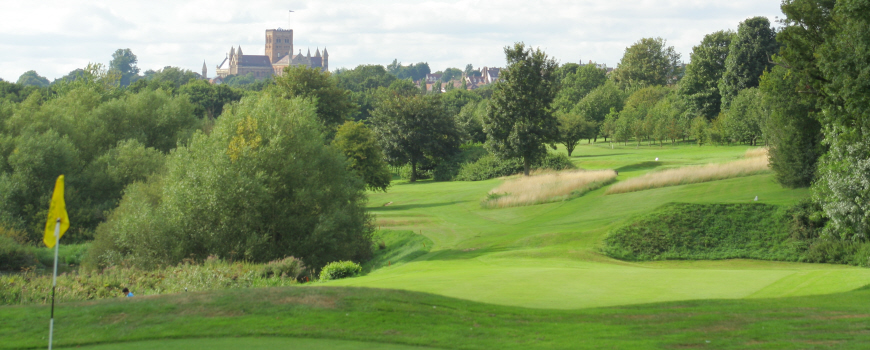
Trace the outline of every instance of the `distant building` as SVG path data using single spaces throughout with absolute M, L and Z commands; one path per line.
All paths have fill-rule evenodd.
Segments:
M 485 84 L 490 84 L 494 83 L 498 81 L 501 68 L 493 68 L 483 67 L 482 72 L 483 77 Z
M 285 67 L 292 66 L 302 66 L 314 68 L 319 68 L 323 71 L 328 71 L 328 53 L 325 47 L 321 57 L 319 47 L 313 57 L 308 49 L 308 54 L 303 56 L 300 49 L 298 54 L 293 55 L 293 29 L 277 29 L 269 29 L 265 31 L 265 55 L 245 55 L 239 45 L 238 50 L 234 47 L 227 53 L 224 60 L 217 66 L 216 75 L 221 78 L 225 78 L 231 75 L 243 75 L 252 74 L 257 78 L 264 78 L 274 75 L 282 75 Z M 205 77 L 206 70 L 204 66 L 203 71 Z

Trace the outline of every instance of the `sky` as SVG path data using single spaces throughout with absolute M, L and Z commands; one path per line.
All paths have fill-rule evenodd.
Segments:
M 231 48 L 241 46 L 245 54 L 264 54 L 265 29 L 293 28 L 295 51 L 329 48 L 329 70 L 355 67 L 361 64 L 389 64 L 395 59 L 404 64 L 428 62 L 433 72 L 450 67 L 464 68 L 470 62 L 475 68 L 504 66 L 504 47 L 520 41 L 541 49 L 561 63 L 595 61 L 615 68 L 628 46 L 645 37 L 662 37 L 688 62 L 692 48 L 707 34 L 724 29 L 736 30 L 740 22 L 753 16 L 765 16 L 775 24 L 782 17 L 779 0 L 633 0 L 611 1 L 493 1 L 337 0 L 303 1 L 252 0 L 164 1 L 111 1 L 43 0 L 39 1 L 3 1 L 0 13 L 0 78 L 15 82 L 22 73 L 32 70 L 52 80 L 93 62 L 108 64 L 114 50 L 128 47 L 138 58 L 138 66 L 142 71 L 173 66 L 200 72 L 204 61 L 210 77 Z

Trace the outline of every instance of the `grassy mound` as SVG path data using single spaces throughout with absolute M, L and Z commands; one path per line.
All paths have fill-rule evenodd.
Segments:
M 673 203 L 663 206 L 644 216 L 638 218 L 618 229 L 605 239 L 604 253 L 622 260 L 715 259 L 747 258 L 764 260 L 797 261 L 802 260 L 798 242 L 791 239 L 789 229 L 788 207 L 763 204 L 697 204 Z

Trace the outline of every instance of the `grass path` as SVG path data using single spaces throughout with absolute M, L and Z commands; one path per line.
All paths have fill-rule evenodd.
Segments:
M 403 264 L 389 266 L 362 277 L 331 282 L 327 285 L 391 288 L 433 293 L 482 302 L 528 307 L 569 309 L 680 300 L 754 298 L 822 294 L 848 291 L 870 283 L 870 270 L 848 266 L 747 261 L 723 261 L 711 266 L 695 262 L 631 263 L 613 260 L 596 252 L 606 234 L 630 217 L 645 213 L 667 202 L 712 203 L 746 203 L 758 196 L 763 203 L 788 205 L 808 195 L 807 189 L 785 189 L 774 182 L 771 174 L 759 175 L 605 196 L 606 187 L 568 201 L 513 208 L 483 209 L 480 204 L 486 193 L 501 183 L 499 179 L 477 182 L 443 182 L 397 183 L 388 192 L 371 194 L 370 208 L 384 229 L 408 230 L 431 240 L 435 245 L 429 252 Z M 612 151 L 607 144 L 580 146 L 572 159 L 579 167 L 592 169 L 619 168 L 619 179 L 633 178 L 651 170 L 714 162 L 726 162 L 741 158 L 749 147 L 617 147 Z

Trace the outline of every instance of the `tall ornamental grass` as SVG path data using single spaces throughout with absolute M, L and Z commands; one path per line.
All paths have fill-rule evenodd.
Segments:
M 601 187 L 615 180 L 616 174 L 613 170 L 606 170 L 586 171 L 580 170 L 578 171 L 566 171 L 542 174 L 508 180 L 498 187 L 489 192 L 487 199 L 483 202 L 483 206 L 489 208 L 501 208 L 539 204 L 569 199 Z
M 122 297 L 122 288 L 129 288 L 136 297 L 151 295 L 240 288 L 286 286 L 295 284 L 305 271 L 299 260 L 291 257 L 265 264 L 256 264 L 244 262 L 227 262 L 211 257 L 201 264 L 184 263 L 177 266 L 150 270 L 118 266 L 92 271 L 82 269 L 76 272 L 59 274 L 57 279 L 56 302 L 80 301 Z M 51 303 L 51 274 L 31 269 L 19 273 L 0 275 L 0 305 L 39 304 Z
M 607 189 L 606 194 L 614 194 L 638 191 L 656 188 L 713 181 L 753 175 L 770 171 L 766 148 L 758 148 L 747 151 L 744 159 L 725 163 L 710 164 L 698 166 L 690 166 L 648 173 L 644 175 L 619 182 Z

